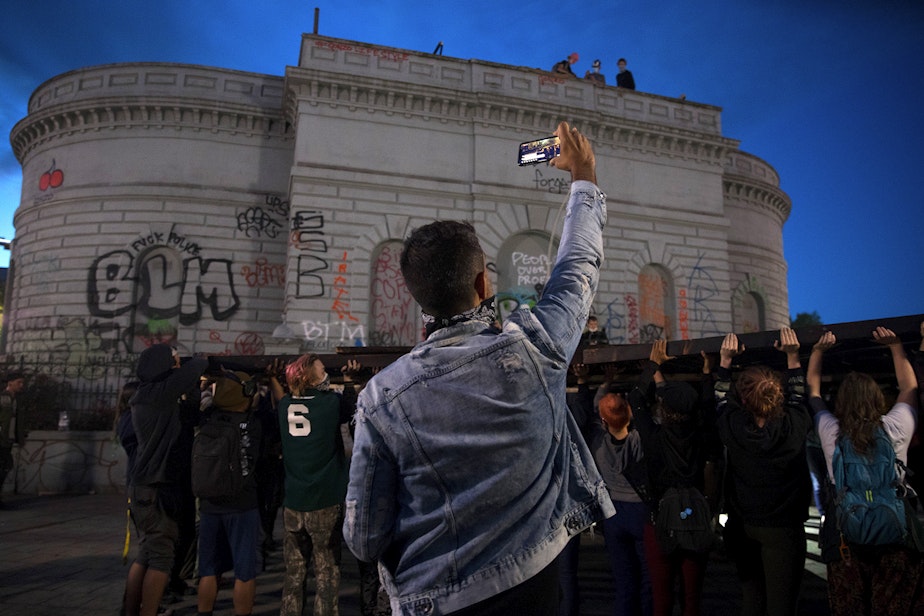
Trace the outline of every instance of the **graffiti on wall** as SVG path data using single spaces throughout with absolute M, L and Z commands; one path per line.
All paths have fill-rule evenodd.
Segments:
M 701 263 L 706 255 L 700 253 L 687 279 L 687 301 L 690 320 L 700 328 L 696 337 L 705 337 L 723 334 L 717 325 L 716 319 L 709 305 L 712 300 L 719 298 L 719 289 L 709 269 Z
M 237 228 L 249 238 L 269 237 L 275 239 L 285 227 L 285 222 L 288 216 L 289 208 L 289 202 L 276 195 L 269 194 L 265 196 L 264 204 L 250 207 L 237 215 Z
M 64 174 L 62 170 L 57 167 L 55 159 L 53 159 L 49 169 L 41 174 L 38 185 L 40 191 L 44 192 L 51 189 L 60 187 L 64 182 Z
M 344 251 L 340 262 L 337 267 L 337 274 L 334 278 L 333 283 L 333 291 L 334 295 L 331 309 L 341 321 L 345 319 L 354 322 L 360 321 L 350 311 L 350 307 L 347 275 L 348 271 L 347 260 L 348 253 Z
M 608 340 L 610 344 L 625 344 L 627 341 L 626 335 L 627 323 L 627 308 L 625 298 L 617 296 L 605 306 L 603 314 L 597 315 L 603 327 L 606 331 Z
M 238 335 L 232 344 L 224 340 L 222 333 L 216 330 L 210 330 L 209 335 L 210 342 L 226 345 L 223 351 L 209 353 L 213 355 L 236 356 L 259 356 L 265 354 L 265 345 L 262 336 L 254 332 L 244 332 Z
M 536 189 L 545 192 L 556 194 L 564 194 L 570 190 L 570 180 L 562 177 L 551 176 L 548 172 L 548 167 L 544 172 L 542 168 L 536 166 L 534 173 L 534 184 Z
M 62 378 L 79 378 L 94 380 L 106 376 L 112 366 L 122 364 L 130 358 L 123 353 L 131 344 L 126 340 L 124 328 L 117 322 L 77 317 L 56 317 L 47 316 L 18 318 L 16 322 L 17 332 L 24 333 L 29 340 L 28 349 L 31 359 L 38 364 L 46 365 L 50 375 Z
M 285 276 L 286 268 L 284 263 L 280 264 L 270 264 L 267 259 L 261 257 L 256 260 L 253 266 L 247 265 L 242 267 L 240 273 L 249 287 L 254 288 L 275 287 L 284 288 L 285 284 Z
M 523 252 L 515 252 L 511 254 L 513 268 L 515 272 L 516 286 L 521 287 L 525 286 L 534 288 L 538 285 L 542 287 L 548 279 L 550 274 L 550 261 L 547 254 L 533 255 Z
M 14 449 L 14 460 L 16 468 L 16 487 L 20 494 L 86 493 L 92 491 L 107 493 L 116 493 L 124 491 L 126 470 L 124 453 L 108 433 L 96 433 L 100 436 L 82 438 L 74 436 L 67 432 L 32 432 L 22 449 Z M 12 472 L 7 483 L 13 484 Z
M 370 344 L 377 346 L 411 346 L 419 339 L 418 320 L 415 313 L 413 300 L 400 270 L 401 242 L 389 242 L 382 246 L 374 259 L 372 269 L 372 286 L 370 296 L 370 307 L 372 331 L 370 335 Z
M 365 346 L 365 326 L 361 323 L 354 323 L 344 320 L 339 320 L 335 322 L 329 322 L 310 320 L 305 320 L 300 323 L 304 334 L 304 339 L 309 345 L 320 346 Z
M 343 43 L 331 41 L 316 40 L 314 43 L 315 47 L 325 49 L 336 51 L 343 51 L 361 55 L 365 55 L 400 63 L 409 59 L 409 54 L 393 50 L 364 47 L 347 43 Z
M 296 284 L 296 297 L 301 298 L 323 297 L 325 293 L 325 287 L 324 280 L 321 274 L 329 269 L 329 264 L 326 258 L 328 247 L 324 232 L 324 219 L 322 211 L 306 210 L 296 212 L 292 218 L 292 227 L 290 241 L 300 253 L 297 259 Z
M 136 264 L 135 255 L 126 250 L 115 250 L 96 258 L 90 267 L 87 288 L 87 305 L 92 316 L 111 318 L 133 311 L 152 317 L 167 318 L 178 315 L 181 324 L 188 325 L 198 322 L 207 309 L 213 319 L 223 321 L 231 317 L 241 303 L 235 291 L 230 259 L 203 259 L 199 256 L 184 259 L 181 279 L 173 279 L 167 261 L 163 255 L 154 255 L 140 264 Z M 164 297 L 172 298 L 165 302 Z
M 235 314 L 241 303 L 236 293 L 231 261 L 227 259 L 209 259 L 204 257 L 198 243 L 171 228 L 167 229 L 152 229 L 129 243 L 128 248 L 111 251 L 96 258 L 88 269 L 87 286 L 87 307 L 91 316 L 100 319 L 128 318 L 129 323 L 121 335 L 125 353 L 131 353 L 158 342 L 174 343 L 178 325 L 192 325 L 207 317 L 217 321 L 227 321 Z
M 639 296 L 638 312 L 639 326 L 639 343 L 648 343 L 662 338 L 670 339 L 673 333 L 671 325 L 672 321 L 670 313 L 670 283 L 657 267 L 645 266 L 638 276 Z
M 640 342 L 639 337 L 639 323 L 638 300 L 634 294 L 628 293 L 625 296 L 627 320 L 627 324 L 628 342 L 632 344 L 636 344 Z

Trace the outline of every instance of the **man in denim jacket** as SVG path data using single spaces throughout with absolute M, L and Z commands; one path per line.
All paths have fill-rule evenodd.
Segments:
M 561 153 L 550 164 L 571 173 L 571 192 L 556 264 L 535 308 L 517 310 L 507 317 L 502 330 L 496 329 L 492 293 L 483 252 L 471 224 L 453 221 L 438 221 L 414 230 L 405 242 L 401 265 L 407 286 L 423 310 L 429 337 L 370 381 L 359 397 L 343 534 L 358 559 L 378 562 L 394 613 L 406 615 L 473 614 L 558 614 L 558 579 L 555 558 L 570 539 L 594 522 L 615 514 L 608 493 L 565 402 L 566 373 L 590 310 L 603 257 L 602 230 L 606 220 L 605 196 L 595 184 L 595 158 L 588 140 L 576 130 L 561 122 L 556 132 L 561 141 Z

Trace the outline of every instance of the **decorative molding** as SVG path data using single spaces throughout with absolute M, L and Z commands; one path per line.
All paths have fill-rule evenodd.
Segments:
M 788 219 L 792 206 L 791 199 L 780 189 L 768 184 L 763 184 L 742 176 L 737 176 L 726 173 L 723 178 L 723 186 L 724 198 L 726 205 L 733 204 L 742 204 L 767 211 L 777 217 L 781 225 Z
M 429 88 L 402 82 L 386 82 L 380 79 L 366 79 L 350 75 L 334 75 L 291 69 L 286 81 L 285 116 L 292 125 L 297 124 L 299 104 L 353 113 L 363 113 L 365 119 L 374 114 L 383 114 L 383 121 L 395 117 L 462 126 L 473 124 L 492 130 L 515 130 L 526 133 L 552 133 L 565 112 L 563 107 L 540 108 L 537 104 L 499 95 Z M 573 123 L 592 140 L 596 148 L 610 148 L 678 159 L 724 168 L 728 153 L 738 142 L 723 137 L 675 127 L 568 108 L 567 113 Z
M 240 135 L 247 137 L 293 139 L 282 113 L 283 79 L 279 77 L 199 66 L 161 63 L 126 63 L 80 69 L 54 77 L 40 86 L 30 98 L 28 115 L 14 126 L 10 138 L 14 153 L 21 164 L 34 148 L 56 138 L 108 130 L 126 129 L 207 131 L 215 134 Z
M 251 138 L 293 140 L 294 135 L 282 116 L 213 106 L 209 108 L 192 105 L 185 101 L 160 101 L 149 99 L 138 102 L 111 104 L 101 101 L 96 105 L 68 109 L 52 110 L 30 116 L 16 125 L 11 134 L 11 144 L 16 157 L 22 163 L 33 149 L 55 139 L 94 132 L 131 129 L 206 132 Z

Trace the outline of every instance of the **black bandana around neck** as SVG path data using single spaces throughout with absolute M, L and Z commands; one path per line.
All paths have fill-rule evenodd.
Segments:
M 495 304 L 495 296 L 491 296 L 475 307 L 469 310 L 454 316 L 447 318 L 441 318 L 422 312 L 427 337 L 437 330 L 468 321 L 479 321 L 484 323 L 488 327 L 494 326 L 497 319 Z

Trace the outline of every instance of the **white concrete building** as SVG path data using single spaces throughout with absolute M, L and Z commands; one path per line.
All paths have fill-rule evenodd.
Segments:
M 564 78 L 534 69 L 445 57 L 305 34 L 298 63 L 281 77 L 206 67 L 156 63 L 120 64 L 79 69 L 50 79 L 33 93 L 26 116 L 13 129 L 10 142 L 23 168 L 23 197 L 16 213 L 3 351 L 9 356 L 103 367 L 132 356 L 154 340 L 172 341 L 185 351 L 235 355 L 329 351 L 341 345 L 411 345 L 420 337 L 420 318 L 396 266 L 401 241 L 412 228 L 436 219 L 465 219 L 474 223 L 492 267 L 503 311 L 534 300 L 553 259 L 568 176 L 549 167 L 518 167 L 517 143 L 551 134 L 559 120 L 573 122 L 595 145 L 600 186 L 608 195 L 609 221 L 605 233 L 606 260 L 594 308 L 612 343 L 644 342 L 664 334 L 673 340 L 772 329 L 790 322 L 781 229 L 791 209 L 774 169 L 722 135 L 720 107 Z

